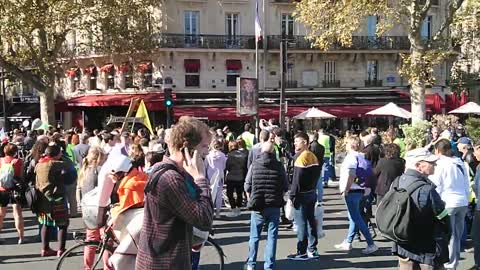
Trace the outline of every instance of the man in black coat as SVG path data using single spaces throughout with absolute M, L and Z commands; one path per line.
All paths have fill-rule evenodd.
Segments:
M 315 157 L 316 156 L 319 163 L 320 177 L 321 179 L 321 172 L 323 164 L 325 149 L 323 145 L 322 145 L 318 142 L 319 136 L 317 132 L 313 133 L 315 134 L 310 134 L 310 139 L 311 141 L 309 145 L 309 150 L 314 153 Z M 317 202 L 321 203 L 323 200 L 323 182 L 320 178 L 319 180 L 316 187 L 317 191 Z

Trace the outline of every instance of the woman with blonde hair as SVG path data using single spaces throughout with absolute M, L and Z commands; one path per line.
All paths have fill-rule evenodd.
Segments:
M 98 184 L 98 178 L 99 172 L 102 166 L 106 159 L 106 155 L 102 148 L 97 146 L 89 148 L 87 155 L 83 160 L 82 166 L 79 171 L 78 182 L 78 186 L 81 190 L 81 194 L 85 194 L 89 192 L 95 188 Z M 85 247 L 84 254 L 84 265 L 85 269 L 91 269 L 95 261 L 95 254 L 96 250 L 95 247 Z M 86 229 L 86 240 L 93 241 L 100 241 L 101 237 L 100 229 Z M 111 255 L 105 253 L 103 258 L 104 264 L 104 269 L 111 269 L 108 264 L 108 257 Z

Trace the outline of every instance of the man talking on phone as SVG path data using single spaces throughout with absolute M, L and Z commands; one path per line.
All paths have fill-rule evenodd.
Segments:
M 211 138 L 208 126 L 197 119 L 190 117 L 182 117 L 172 129 L 167 144 L 171 155 L 155 165 L 145 190 L 145 205 L 143 225 L 140 237 L 136 266 L 136 270 L 160 270 L 164 269 L 181 270 L 191 269 L 192 228 L 195 227 L 203 231 L 209 231 L 213 221 L 213 206 L 208 182 L 205 177 L 204 164 L 202 158 L 206 156 Z

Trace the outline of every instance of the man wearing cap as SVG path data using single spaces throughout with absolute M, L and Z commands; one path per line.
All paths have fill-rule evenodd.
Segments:
M 411 194 L 411 198 L 413 203 L 409 226 L 415 227 L 410 238 L 416 240 L 403 243 L 394 243 L 392 247 L 392 252 L 398 256 L 399 264 L 399 269 L 405 270 L 410 269 L 436 269 L 442 266 L 444 262 L 448 261 L 448 234 L 450 226 L 448 213 L 444 203 L 435 189 L 435 185 L 426 178 L 435 172 L 435 165 L 438 158 L 422 147 L 414 150 L 407 152 L 405 156 L 406 162 L 406 172 L 398 179 L 398 188 L 405 188 L 418 181 L 422 181 L 426 183 Z
M 452 229 L 452 234 L 449 245 L 449 261 L 445 266 L 446 269 L 457 269 L 460 257 L 460 245 L 465 223 L 465 217 L 468 210 L 469 187 L 468 172 L 465 166 L 461 160 L 453 155 L 451 143 L 446 139 L 440 139 L 435 145 L 435 153 L 438 157 L 437 166 L 435 172 L 429 179 L 436 185 L 436 189 L 444 203 L 450 217 L 450 225 Z

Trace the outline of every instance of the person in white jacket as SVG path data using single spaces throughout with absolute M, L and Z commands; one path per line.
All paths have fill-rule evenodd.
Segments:
M 430 180 L 436 185 L 436 191 L 440 194 L 441 198 L 445 203 L 445 206 L 449 214 L 452 233 L 449 244 L 449 262 L 444 265 L 445 269 L 457 269 L 459 263 L 461 247 L 461 239 L 464 228 L 464 222 L 468 207 L 469 187 L 468 172 L 463 162 L 458 158 L 453 156 L 453 152 L 450 142 L 446 139 L 442 139 L 435 143 L 435 153 L 439 158 L 437 161 L 434 175 L 430 176 Z

